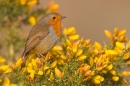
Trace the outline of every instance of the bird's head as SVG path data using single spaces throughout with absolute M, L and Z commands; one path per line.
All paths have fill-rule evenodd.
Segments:
M 61 22 L 62 19 L 67 18 L 65 16 L 61 16 L 59 13 L 53 12 L 51 13 L 50 13 L 45 16 L 44 17 L 45 22 L 49 24 L 54 25 Z

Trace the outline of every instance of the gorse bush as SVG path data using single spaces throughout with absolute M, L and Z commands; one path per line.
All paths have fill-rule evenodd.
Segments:
M 69 29 L 64 29 L 60 45 L 55 47 L 49 52 L 41 58 L 38 58 L 36 54 L 30 54 L 29 58 L 26 60 L 25 67 L 21 68 L 22 59 L 21 58 L 14 62 L 16 58 L 16 54 L 19 52 L 23 45 L 25 40 L 24 36 L 21 35 L 22 29 L 22 25 L 34 25 L 37 21 L 39 16 L 55 11 L 59 8 L 59 5 L 54 3 L 54 1 L 51 1 L 46 8 L 40 8 L 35 6 L 39 5 L 39 0 L 0 0 L 0 13 L 1 11 L 0 18 L 0 31 L 2 34 L 2 39 L 0 39 L 0 54 L 1 52 L 0 60 L 0 86 L 128 86 L 129 84 L 127 77 L 130 78 L 130 71 L 128 68 L 130 64 L 130 42 L 126 36 L 125 37 L 126 30 L 120 30 L 117 28 L 115 28 L 113 33 L 112 33 L 107 30 L 104 31 L 106 37 L 110 39 L 110 43 L 108 43 L 103 46 L 98 42 L 95 42 L 93 45 L 90 40 L 91 39 L 84 40 L 83 38 L 79 38 L 79 36 L 76 32 L 76 29 L 73 27 L 67 28 Z M 4 48 L 6 52 L 2 52 L 1 51 Z M 10 65 L 11 60 L 13 64 L 11 65 Z M 34 6 L 37 8 L 33 9 L 33 7 Z
M 1 64 L 6 60 L 1 57 L 0 64 L 1 62 L 0 71 L 2 75 L 7 78 L 3 79 L 5 80 L 0 80 L 1 85 L 6 86 L 58 86 L 126 86 L 129 84 L 126 78 L 124 77 L 129 77 L 130 75 L 130 71 L 126 70 L 128 66 L 129 68 L 130 62 L 130 51 L 129 53 L 130 45 L 130 40 L 129 42 L 125 35 L 126 31 L 127 30 L 118 30 L 118 28 L 115 28 L 113 33 L 112 33 L 107 30 L 104 31 L 106 37 L 110 39 L 110 43 L 104 45 L 104 47 L 98 42 L 93 43 L 92 45 L 90 39 L 85 40 L 82 38 L 80 39 L 78 34 L 76 33 L 76 29 L 73 27 L 71 27 L 67 29 L 66 28 L 64 29 L 63 34 L 61 41 L 61 45 L 57 46 L 56 46 L 49 52 L 44 56 L 46 57 L 38 58 L 35 54 L 35 53 L 30 55 L 26 62 L 25 67 L 21 68 L 22 59 L 20 58 L 16 63 L 11 66 Z M 9 78 L 5 76 L 6 74 L 11 75 L 11 79 L 13 77 L 10 82 Z

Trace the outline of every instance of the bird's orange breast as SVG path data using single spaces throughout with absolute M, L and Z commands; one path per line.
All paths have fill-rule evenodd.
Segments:
M 59 36 L 62 34 L 61 22 L 60 21 L 58 22 L 57 23 L 53 25 L 54 29 L 54 31 L 58 37 Z
M 48 22 L 51 26 L 52 25 L 55 33 L 58 37 L 61 36 L 62 32 L 61 19 L 61 15 L 57 15 L 56 18 L 58 19 L 53 20 L 53 19 Z

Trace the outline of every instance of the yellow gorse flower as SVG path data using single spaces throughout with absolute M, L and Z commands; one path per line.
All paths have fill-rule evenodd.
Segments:
M 20 0 L 20 4 L 23 5 L 27 4 L 26 3 L 26 0 Z
M 102 73 L 105 74 L 109 71 L 106 70 L 102 70 Z
M 105 68 L 109 71 L 112 70 L 113 66 L 114 65 L 110 64 Z
M 45 70 L 49 69 L 50 68 L 46 65 L 42 68 Z
M 125 49 L 125 47 L 124 43 L 118 42 L 116 42 L 116 46 L 120 49 Z
M 115 70 L 111 70 L 110 72 L 112 75 L 116 75 L 116 71 Z
M 17 86 L 17 85 L 10 82 L 9 78 L 6 77 L 2 86 Z
M 123 60 L 126 60 L 130 58 L 130 53 L 126 53 L 123 58 L 125 59 Z
M 118 52 L 115 50 L 107 50 L 105 51 L 107 55 L 111 55 L 114 56 L 118 55 Z
M 128 59 L 127 64 L 130 65 L 130 60 L 129 61 Z
M 53 12 L 57 11 L 59 7 L 59 5 L 58 4 L 54 4 L 50 7 L 50 11 Z
M 118 37 L 124 35 L 126 32 L 126 30 L 121 30 L 120 32 L 119 30 Z
M 93 83 L 97 85 L 98 84 L 100 84 L 103 80 L 104 82 L 104 78 L 102 76 L 98 75 L 97 75 L 93 77 Z
M 48 4 L 48 8 L 50 12 L 56 12 L 58 10 L 59 6 L 58 4 L 57 4 L 53 1 L 52 1 Z
M 10 73 L 14 70 L 13 69 L 9 67 L 9 69 L 8 67 L 4 73 Z
M 33 81 L 34 79 L 34 75 L 35 77 L 34 72 L 31 72 L 29 76 Z
M 123 35 L 119 37 L 118 36 L 118 41 L 121 42 L 126 41 L 127 40 L 125 36 Z
M 109 38 L 112 38 L 113 37 L 112 33 L 107 30 L 104 30 L 105 35 Z
M 37 4 L 38 0 L 20 0 L 20 4 L 22 5 L 26 5 L 27 3 L 28 6 L 32 6 L 36 4 Z
M 9 78 L 6 77 L 4 81 L 3 86 L 9 86 L 10 85 L 10 81 Z
M 16 63 L 16 67 L 19 67 L 22 63 L 22 58 L 19 58 L 17 62 Z
M 125 76 L 130 76 L 130 71 L 124 71 L 122 74 Z
M 63 55 L 59 56 L 62 58 L 60 59 L 66 60 L 67 58 L 67 57 Z
M 36 24 L 36 20 L 37 21 L 35 17 L 34 16 L 30 16 L 28 19 L 28 22 L 32 25 Z
M 28 0 L 27 5 L 32 6 L 38 3 L 38 0 Z
M 55 61 L 51 64 L 51 68 L 53 68 L 57 65 L 57 61 Z
M 76 34 L 76 30 L 75 27 L 71 27 L 67 29 L 65 28 L 63 33 L 66 35 L 75 35 Z
M 58 68 L 55 68 L 55 73 L 57 77 L 63 77 L 64 73 L 65 72 L 61 72 Z
M 75 33 L 77 32 L 76 31 L 75 27 L 71 27 L 67 29 L 66 27 L 63 32 L 63 33 L 68 36 L 69 40 L 72 41 L 79 39 L 79 35 Z
M 114 35 L 117 36 L 119 32 L 118 28 L 115 28 L 114 31 Z
M 87 57 L 88 56 L 82 55 L 79 57 L 78 56 L 78 60 L 81 61 L 85 60 Z
M 4 63 L 5 61 L 5 60 L 1 55 L 0 57 L 0 63 Z
M 114 81 L 118 81 L 119 79 L 119 77 L 117 76 L 113 76 L 112 79 Z
M 39 70 L 38 73 L 38 75 L 43 75 L 43 71 L 41 70 Z
M 2 79 L 0 79 L 0 84 L 2 81 Z
M 78 49 L 78 45 L 75 43 L 74 45 L 73 43 L 72 49 L 73 53 L 76 53 Z
M 54 75 L 51 71 L 50 78 L 52 81 L 54 79 Z
M 55 51 L 62 50 L 62 47 L 60 46 L 53 46 L 55 47 L 51 50 Z
M 80 35 L 77 34 L 69 36 L 69 39 L 72 41 L 76 40 L 80 37 L 78 36 Z
M 72 46 L 72 42 L 71 44 L 70 40 L 66 39 L 67 44 L 70 46 Z
M 46 72 L 46 75 L 50 75 L 51 71 L 49 68 Z
M 84 76 L 88 76 L 93 72 L 91 70 L 87 70 L 87 72 L 86 70 Z
M 100 43 L 99 42 L 95 42 L 94 45 L 95 49 L 100 50 L 102 50 L 102 47 Z
M 1 65 L 0 68 L 0 72 L 2 72 L 6 71 L 9 67 L 8 65 Z
M 130 47 L 130 42 L 129 40 L 126 46 L 126 49 L 129 49 Z
M 89 61 L 90 65 L 93 66 L 94 64 L 94 60 L 92 56 Z
M 83 51 L 83 49 L 82 51 L 81 49 L 77 51 L 76 55 L 77 57 L 82 55 Z

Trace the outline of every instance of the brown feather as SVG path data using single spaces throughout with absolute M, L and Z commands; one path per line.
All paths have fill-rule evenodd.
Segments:
M 25 45 L 25 49 L 22 55 L 23 59 L 26 59 L 27 57 L 28 52 L 37 46 L 42 40 L 43 39 L 44 39 L 49 32 L 49 26 L 51 25 L 46 24 L 43 20 L 43 18 L 41 18 L 32 29 L 29 34 L 28 39 L 27 37 L 27 41 Z

